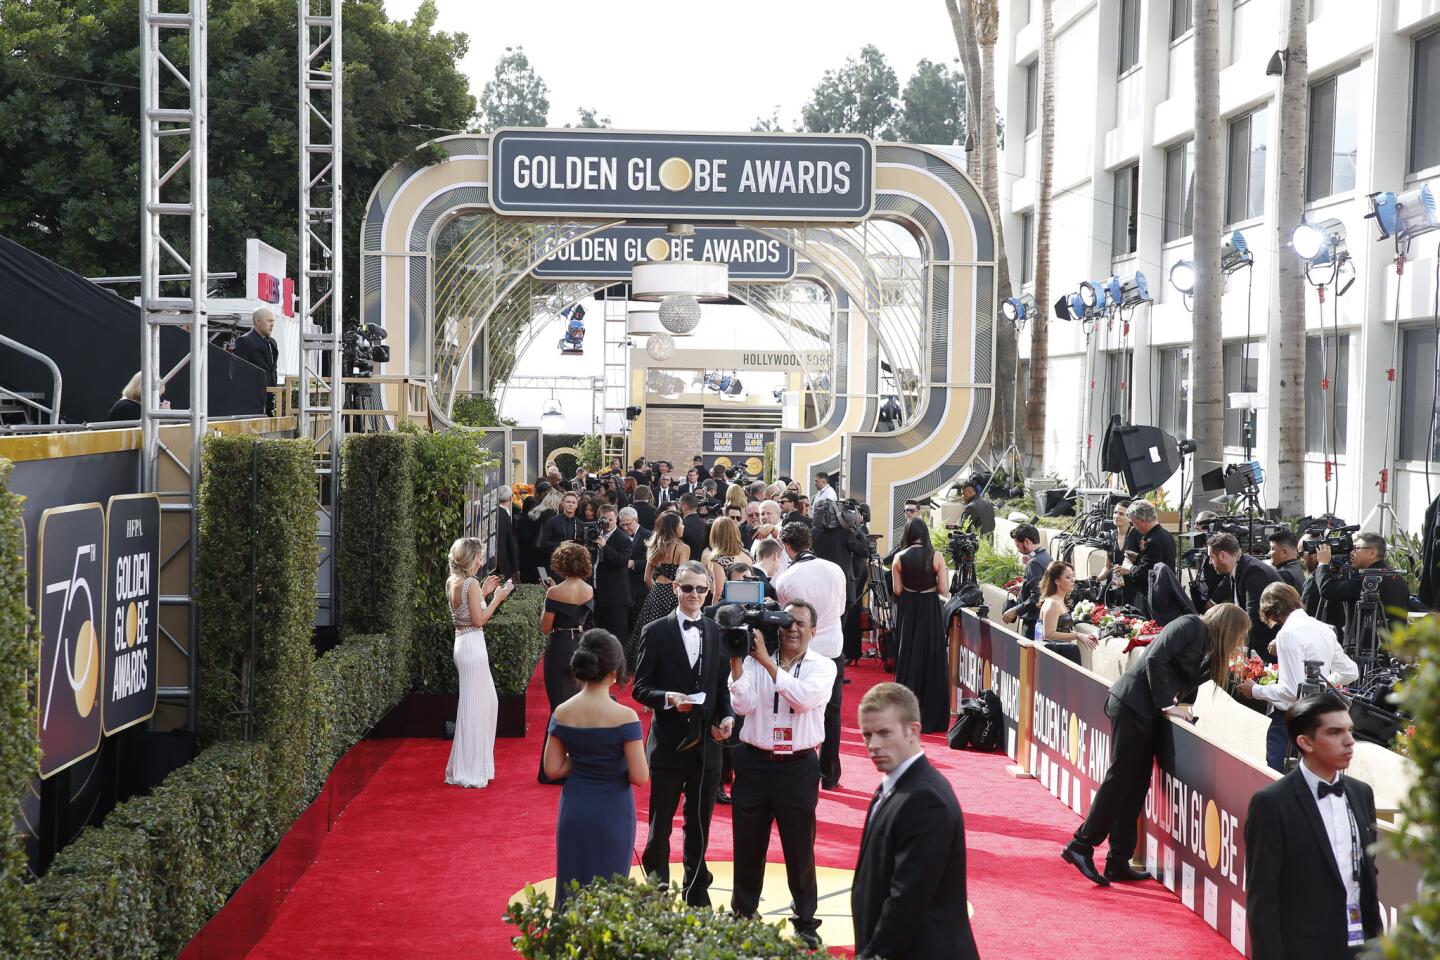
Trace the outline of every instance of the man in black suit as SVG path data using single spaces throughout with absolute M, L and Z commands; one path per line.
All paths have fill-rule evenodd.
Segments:
M 1243 552 L 1236 537 L 1228 532 L 1207 538 L 1208 565 L 1203 573 L 1210 603 L 1232 602 L 1244 608 L 1250 616 L 1252 625 L 1249 640 L 1249 649 L 1268 662 L 1275 662 L 1275 656 L 1269 648 L 1277 630 L 1264 622 L 1260 615 L 1260 596 L 1269 584 L 1280 580 L 1280 575 L 1272 566 Z
M 1271 534 L 1268 539 L 1270 546 L 1269 560 L 1283 581 L 1289 584 L 1299 593 L 1304 589 L 1305 573 L 1299 560 L 1299 542 L 1295 532 L 1282 529 Z
M 711 468 L 710 477 L 714 482 L 716 487 L 715 498 L 721 502 L 724 502 L 729 484 L 724 466 L 718 463 Z
M 649 590 L 644 583 L 644 572 L 646 564 L 646 552 L 651 529 L 640 524 L 636 510 L 632 507 L 621 509 L 618 514 L 619 527 L 632 541 L 630 558 L 627 565 L 630 595 L 630 602 L 627 619 L 627 636 L 634 632 L 634 626 Z
M 619 527 L 616 508 L 607 502 L 600 509 L 601 537 L 597 544 L 598 552 L 594 570 L 594 595 L 597 627 L 609 631 L 618 639 L 627 637 L 630 600 L 631 601 L 629 567 L 633 545 L 631 538 Z
M 1133 557 L 1127 553 L 1125 559 L 1129 567 L 1124 595 L 1127 602 L 1136 604 L 1148 613 L 1148 587 L 1151 569 L 1160 564 L 1168 566 L 1172 571 L 1176 571 L 1177 549 L 1173 535 L 1161 525 L 1154 505 L 1144 500 L 1135 500 L 1126 510 L 1134 531 L 1138 536 L 1138 547 Z
M 962 511 L 961 522 L 969 520 L 974 531 L 985 535 L 989 538 L 993 537 L 995 526 L 995 509 L 993 503 L 980 495 L 980 490 L 975 479 L 967 479 L 962 484 L 961 493 L 966 505 Z
M 859 726 L 871 761 L 884 778 L 867 811 L 851 894 L 857 960 L 884 958 L 895 960 L 979 960 L 969 921 L 966 886 L 966 853 L 962 812 L 949 782 L 929 764 L 920 747 L 920 707 L 914 694 L 903 685 L 887 682 L 872 686 L 859 703 Z
M 274 398 L 268 389 L 276 384 L 278 361 L 278 346 L 272 336 L 275 321 L 273 311 L 262 307 L 252 315 L 252 329 L 234 341 L 232 352 L 239 358 L 261 369 L 265 375 L 258 399 L 257 413 L 262 410 L 268 415 L 274 414 Z
M 642 632 L 633 690 L 634 698 L 654 711 L 646 747 L 650 768 L 649 833 L 642 859 L 645 872 L 662 883 L 669 882 L 670 836 L 675 810 L 684 794 L 684 899 L 691 906 L 710 906 L 708 890 L 712 877 L 704 862 L 721 766 L 720 743 L 729 738 L 734 728 L 727 683 L 728 666 L 720 652 L 718 623 L 702 616 L 711 581 L 702 564 L 691 559 L 680 566 L 673 586 L 677 597 L 677 612 L 647 624 Z M 704 694 L 703 703 L 693 702 L 697 694 Z
M 1016 526 L 1011 533 L 1012 541 L 1025 564 L 1022 583 L 1016 602 L 1002 613 L 1002 621 L 1010 625 L 1019 620 L 1023 636 L 1033 637 L 1034 626 L 1039 614 L 1039 586 L 1052 559 L 1046 550 L 1040 546 L 1038 529 L 1032 524 L 1024 523 Z
M 682 519 L 682 540 L 690 549 L 689 559 L 699 561 L 708 546 L 708 532 L 706 522 L 698 513 L 700 500 L 697 494 L 687 493 L 680 497 L 679 502 Z
M 798 522 L 809 527 L 812 523 L 812 519 L 801 510 L 801 495 L 788 491 L 780 497 L 779 501 L 782 511 L 782 525 L 794 522 Z
M 512 489 L 508 486 L 501 486 L 497 493 L 495 568 L 498 576 L 520 582 L 520 570 L 518 542 L 514 527 L 512 497 Z
M 1366 575 L 1379 575 L 1378 596 L 1387 622 L 1380 624 L 1381 629 L 1393 629 L 1406 623 L 1409 598 L 1408 587 L 1402 576 L 1385 567 L 1387 548 L 1384 539 L 1378 534 L 1366 532 L 1355 535 L 1349 570 L 1334 565 L 1330 545 L 1321 542 L 1316 551 L 1317 565 L 1314 576 L 1321 599 L 1326 602 L 1328 615 L 1343 615 L 1345 644 L 1352 646 L 1359 642 L 1369 642 L 1357 635 L 1358 624 L 1354 604 L 1360 599 Z
M 1376 865 L 1369 849 L 1376 841 L 1376 816 L 1372 789 L 1366 783 L 1341 775 L 1351 762 L 1355 740 L 1347 704 L 1331 691 L 1296 703 L 1287 714 L 1287 731 L 1301 754 L 1301 763 L 1286 776 L 1256 792 L 1251 798 L 1245 828 L 1248 887 L 1247 921 L 1254 960 L 1337 960 L 1360 956 L 1367 941 L 1382 935 Z

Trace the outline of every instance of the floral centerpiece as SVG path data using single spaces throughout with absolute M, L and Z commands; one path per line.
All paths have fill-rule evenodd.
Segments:
M 517 483 L 512 485 L 512 504 L 516 507 L 522 507 L 526 497 L 534 495 L 534 488 L 531 484 Z

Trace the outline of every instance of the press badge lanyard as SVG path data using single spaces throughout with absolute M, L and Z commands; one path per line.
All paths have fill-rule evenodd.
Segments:
M 1358 888 L 1361 881 L 1361 848 L 1358 828 L 1353 812 L 1346 796 L 1342 793 L 1345 803 L 1351 839 L 1351 851 L 1352 877 Z M 1365 938 L 1363 922 L 1359 904 L 1355 902 L 1347 902 L 1347 943 L 1351 946 L 1363 944 Z
M 793 721 L 783 726 L 778 724 L 773 727 L 772 734 L 772 754 L 793 754 L 794 750 L 793 733 Z M 777 687 L 774 694 L 772 711 L 778 720 L 781 700 Z M 798 680 L 803 657 L 796 661 L 791 671 L 793 677 Z M 786 704 L 787 720 L 791 720 L 793 716 L 793 709 L 787 700 Z

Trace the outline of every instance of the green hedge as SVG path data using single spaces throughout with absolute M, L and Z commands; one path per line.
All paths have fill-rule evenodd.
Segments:
M 7 491 L 11 463 L 0 458 L 0 796 L 6 799 L 0 810 L 0 825 L 18 823 L 19 801 L 39 767 L 38 735 L 33 702 L 33 684 L 38 652 L 26 602 L 23 533 L 20 497 Z M 25 881 L 27 866 L 20 831 L 6 828 L 0 850 L 0 956 L 17 956 L 24 950 L 27 939 L 24 909 L 31 891 Z
M 403 696 L 394 680 L 398 659 L 396 650 L 409 647 L 408 636 L 403 644 L 381 634 L 350 637 L 315 662 L 312 678 L 311 694 L 313 723 L 307 762 L 307 797 L 316 795 L 338 759 L 367 733 Z
M 786 938 L 780 925 L 768 925 L 758 920 L 737 918 L 728 911 L 689 908 L 669 887 L 657 887 L 628 878 L 594 881 L 567 900 L 564 913 L 552 913 L 548 897 L 527 887 L 528 901 L 508 905 L 505 919 L 519 929 L 512 941 L 516 953 L 527 960 L 581 957 L 591 960 L 671 960 L 674 956 L 696 960 L 805 960 L 813 956 L 798 939 Z
M 545 588 L 535 584 L 517 584 L 514 591 L 485 626 L 485 634 L 491 670 L 498 693 L 503 696 L 523 693 L 544 651 L 546 638 L 539 630 L 539 621 L 543 612 Z M 419 666 L 416 677 L 416 688 L 425 692 L 458 693 L 458 678 L 453 659 L 454 629 L 448 614 L 444 619 L 421 624 L 416 633 L 416 654 Z
M 409 690 L 411 666 L 410 647 L 416 560 L 414 520 L 414 491 L 416 483 L 415 441 L 411 434 L 372 433 L 347 436 L 342 445 L 340 516 L 340 540 L 337 563 L 342 635 L 382 634 L 397 640 L 388 646 L 396 661 L 381 671 L 393 678 L 392 694 L 397 698 Z
M 43 879 L 35 884 L 31 916 L 34 957 L 118 960 L 144 960 L 160 956 L 156 935 L 157 907 L 154 901 L 154 875 L 146 835 L 132 829 L 110 825 L 85 831 L 56 857 Z
M 201 636 L 200 732 L 204 743 L 244 738 L 244 681 L 253 674 L 253 735 L 270 747 L 273 812 L 277 823 L 288 824 L 301 810 L 310 721 L 308 714 L 317 560 L 317 490 L 310 441 L 213 436 L 205 438 L 200 503 L 200 536 L 197 583 Z

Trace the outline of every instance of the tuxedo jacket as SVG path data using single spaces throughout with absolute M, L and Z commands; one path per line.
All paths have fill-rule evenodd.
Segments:
M 706 522 L 698 513 L 692 513 L 682 518 L 682 539 L 690 550 L 689 560 L 699 561 L 708 545 L 708 534 Z
M 1204 621 L 1197 615 L 1186 615 L 1166 625 L 1144 651 L 1110 687 L 1110 696 L 1133 711 L 1142 720 L 1153 720 L 1167 707 L 1179 700 L 1189 700 L 1199 685 L 1209 678 L 1208 640 Z
M 686 768 L 703 760 L 718 769 L 721 745 L 710 736 L 710 727 L 733 715 L 728 690 L 729 662 L 719 651 L 719 625 L 712 619 L 703 619 L 699 677 L 689 661 L 678 622 L 672 613 L 645 625 L 642 631 L 634 677 L 633 698 L 654 711 L 646 746 L 647 757 L 651 766 L 658 768 Z M 666 692 L 684 693 L 706 692 L 706 702 L 685 714 L 666 706 Z M 694 735 L 700 736 L 703 748 L 680 752 L 679 746 Z
M 658 511 L 653 504 L 633 500 L 630 505 L 636 512 L 638 522 L 640 527 L 649 530 L 653 529 Z
M 979 960 L 969 920 L 966 885 L 966 853 L 962 812 L 948 781 L 921 756 L 907 769 L 883 803 L 867 812 L 851 894 L 857 958 L 883 957 L 887 960 Z
M 647 559 L 648 540 L 652 531 L 642 525 L 636 531 L 632 539 L 630 559 L 634 566 L 628 570 L 631 605 L 641 604 L 649 592 L 644 580 L 644 575 Z
M 1245 829 L 1248 888 L 1247 916 L 1253 960 L 1342 960 L 1348 958 L 1345 890 L 1318 805 L 1299 767 L 1284 777 L 1254 793 L 1250 802 Z M 1346 799 L 1354 816 L 1363 849 L 1360 874 L 1360 907 L 1367 941 L 1382 934 L 1375 861 L 1368 850 L 1376 841 L 1374 794 L 1368 784 L 1342 776 Z
M 622 530 L 614 529 L 599 550 L 594 573 L 595 603 L 596 607 L 627 606 L 631 603 L 630 572 L 628 566 L 633 552 L 633 541 Z

